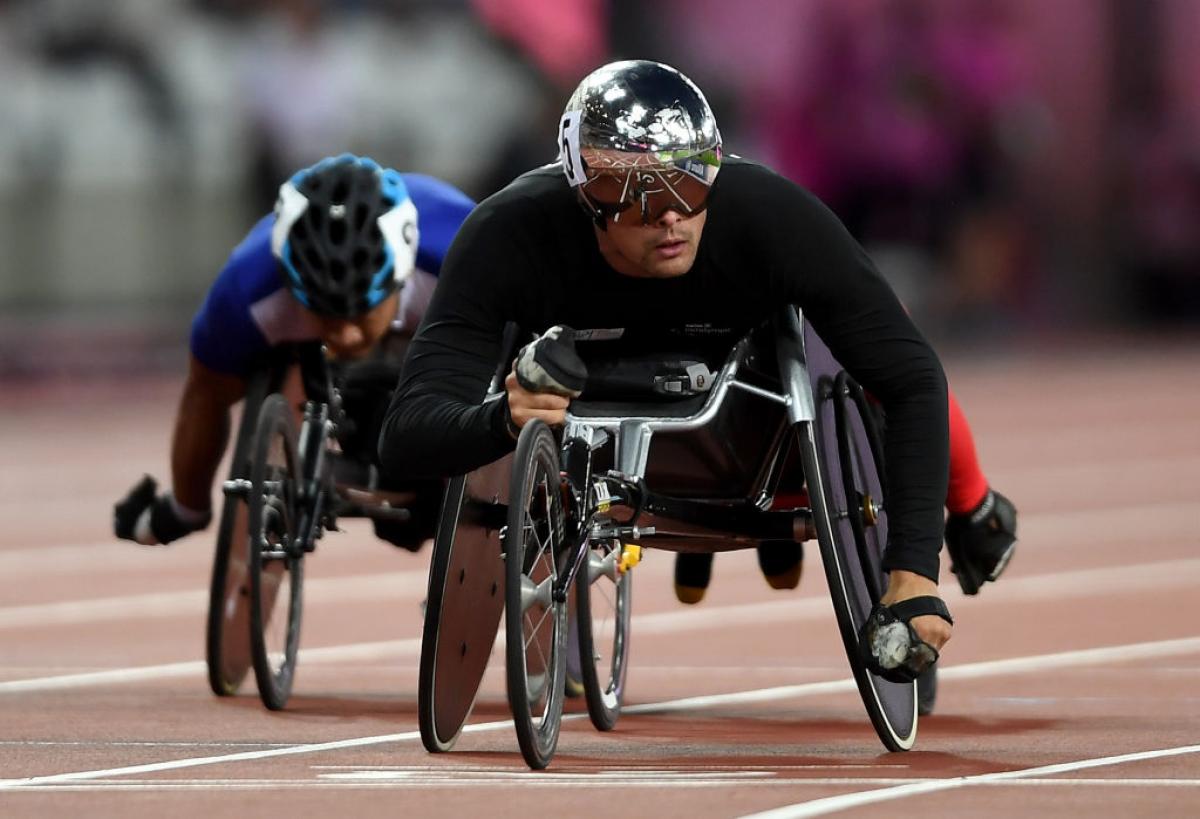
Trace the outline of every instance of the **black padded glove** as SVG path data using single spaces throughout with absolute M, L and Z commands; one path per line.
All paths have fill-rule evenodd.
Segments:
M 114 505 L 113 529 L 116 537 L 147 545 L 167 544 L 192 532 L 205 528 L 211 520 L 211 512 L 205 512 L 202 517 L 191 520 L 181 518 L 170 493 L 157 494 L 157 484 L 153 477 L 146 475 L 130 491 L 123 499 Z
M 876 604 L 859 632 L 859 655 L 867 669 L 891 682 L 909 684 L 938 661 L 939 653 L 935 648 L 920 638 L 909 622 L 915 617 L 925 615 L 937 615 L 952 625 L 954 621 L 943 601 L 934 596 L 922 596 L 898 602 L 888 606 Z
M 518 381 L 524 389 L 531 392 L 550 393 L 570 398 L 577 398 L 586 386 L 588 373 L 586 365 L 575 350 L 573 329 L 564 325 L 556 325 L 545 332 L 541 337 L 522 348 L 516 357 L 515 372 Z
M 1000 493 L 989 488 L 983 500 L 974 510 L 963 515 L 950 515 L 945 530 L 945 540 L 953 571 L 965 595 L 976 595 L 984 583 L 998 578 L 1012 558 L 1016 547 L 1017 513 L 1013 503 Z

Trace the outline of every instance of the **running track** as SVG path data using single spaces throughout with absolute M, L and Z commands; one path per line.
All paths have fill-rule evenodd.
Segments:
M 980 362 L 950 359 L 947 368 L 975 429 L 989 477 L 1020 506 L 1022 547 L 1004 579 L 975 598 L 963 598 L 947 572 L 944 588 L 958 626 L 945 655 L 938 715 L 922 720 L 916 751 L 887 755 L 873 733 L 848 675 L 814 546 L 798 592 L 767 590 L 749 552 L 719 556 L 710 596 L 696 609 L 676 604 L 670 590 L 671 555 L 652 551 L 636 572 L 630 704 L 613 734 L 600 735 L 578 715 L 565 724 L 558 754 L 548 773 L 527 772 L 506 717 L 501 656 L 496 652 L 471 724 L 451 755 L 430 756 L 421 747 L 416 724 L 416 674 L 426 554 L 410 555 L 375 541 L 358 521 L 327 538 L 309 564 L 302 658 L 290 709 L 267 713 L 249 685 L 242 697 L 218 701 L 208 693 L 202 658 L 211 535 L 155 551 L 112 541 L 108 533 L 111 503 L 144 471 L 167 475 L 167 441 L 178 383 L 8 390 L 0 401 L 0 515 L 0 813 L 4 816 L 380 815 L 788 817 L 920 811 L 922 816 L 1200 815 L 1200 431 L 1200 344 L 1122 342 L 1094 352 L 1042 352 Z

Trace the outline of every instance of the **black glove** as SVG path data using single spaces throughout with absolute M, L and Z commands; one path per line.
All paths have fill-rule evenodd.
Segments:
M 1004 570 L 1014 554 L 1016 543 L 1017 513 L 1015 507 L 1004 495 L 989 488 L 983 500 L 975 509 L 966 514 L 949 516 L 945 530 L 945 540 L 953 571 L 965 595 L 973 595 L 978 593 L 983 583 L 996 580 Z
M 925 615 L 937 615 L 952 625 L 954 621 L 943 601 L 934 596 L 920 596 L 889 605 L 876 604 L 859 632 L 859 655 L 867 669 L 889 681 L 897 683 L 910 683 L 937 662 L 940 652 L 920 638 L 910 622 L 915 617 Z
M 114 505 L 113 529 L 117 537 L 146 545 L 167 544 L 194 531 L 205 528 L 211 520 L 211 512 L 206 511 L 198 518 L 186 520 L 181 517 L 170 493 L 157 494 L 157 483 L 151 476 L 147 475 L 130 490 L 124 499 Z
M 526 391 L 555 394 L 570 398 L 577 398 L 586 386 L 588 373 L 586 364 L 575 351 L 573 329 L 564 325 L 556 325 L 545 332 L 541 337 L 522 348 L 516 357 L 515 373 L 519 383 Z

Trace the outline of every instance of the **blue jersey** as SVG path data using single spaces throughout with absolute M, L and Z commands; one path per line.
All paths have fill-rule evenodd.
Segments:
M 269 348 L 285 342 L 318 339 L 320 331 L 314 316 L 297 301 L 286 288 L 271 247 L 271 232 L 276 218 L 271 213 L 260 220 L 232 252 L 195 317 L 191 327 L 190 350 L 197 360 L 214 371 L 241 376 L 247 375 L 258 357 Z M 475 204 L 471 199 L 451 185 L 426 175 L 400 174 L 417 212 L 418 242 L 415 269 L 402 290 L 394 328 L 401 331 L 415 331 L 455 233 Z

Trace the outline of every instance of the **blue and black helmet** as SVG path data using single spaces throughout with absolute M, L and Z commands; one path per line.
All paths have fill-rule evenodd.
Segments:
M 380 304 L 406 280 L 414 267 L 418 243 L 417 212 L 399 172 L 383 168 L 371 159 L 346 153 L 299 171 L 280 187 L 271 245 L 290 291 L 304 306 L 321 315 L 353 319 Z

